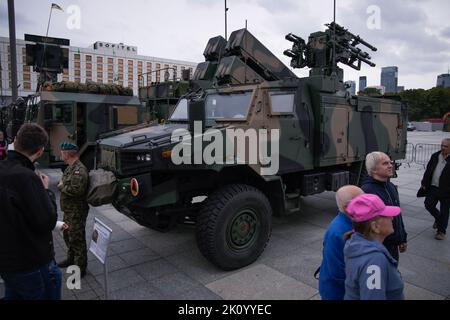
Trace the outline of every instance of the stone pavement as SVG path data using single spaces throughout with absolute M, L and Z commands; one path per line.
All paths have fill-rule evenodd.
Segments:
M 88 246 L 94 218 L 98 217 L 113 230 L 108 257 L 110 299 L 234 299 L 315 300 L 320 299 L 318 292 L 318 281 L 313 278 L 313 273 L 320 264 L 322 256 L 322 237 L 327 226 L 337 212 L 333 192 L 326 192 L 321 194 L 302 198 L 302 212 L 286 217 L 273 219 L 273 229 L 271 239 L 261 257 L 251 265 L 238 270 L 227 272 L 217 269 L 204 258 L 196 247 L 194 226 L 180 225 L 170 232 L 161 233 L 142 227 L 118 212 L 110 205 L 91 209 L 87 225 Z M 407 299 L 450 299 L 450 236 L 442 241 L 434 240 L 433 219 L 423 207 L 423 200 L 415 197 L 424 170 L 422 166 L 412 164 L 408 166 L 404 164 L 399 171 L 399 178 L 392 180 L 398 185 L 404 222 L 408 233 L 408 251 L 400 255 L 399 268 L 405 282 L 405 295 Z M 81 290 L 68 290 L 64 284 L 67 276 L 63 271 L 63 300 L 81 299 L 85 300 L 104 299 L 103 280 L 103 268 L 93 255 L 89 253 L 88 275 L 82 279 Z M 443 137 L 450 137 L 450 133 L 434 132 L 412 132 L 408 134 L 408 143 L 439 143 Z M 65 257 L 65 245 L 60 232 L 54 233 L 57 262 Z M 55 170 L 47 170 L 53 185 L 58 181 L 60 173 Z

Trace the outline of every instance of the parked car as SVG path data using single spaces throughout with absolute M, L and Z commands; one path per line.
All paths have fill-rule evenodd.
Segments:
M 415 131 L 416 129 L 416 128 L 413 123 L 409 122 L 408 121 L 407 127 L 407 131 Z

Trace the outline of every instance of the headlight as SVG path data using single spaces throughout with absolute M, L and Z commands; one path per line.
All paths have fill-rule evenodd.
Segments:
M 140 154 L 136 156 L 136 160 L 142 162 L 149 162 L 153 159 L 151 159 L 151 154 Z

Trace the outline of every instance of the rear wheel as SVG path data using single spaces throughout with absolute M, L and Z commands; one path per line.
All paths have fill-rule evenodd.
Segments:
M 215 265 L 225 270 L 231 270 L 243 267 L 255 261 L 262 253 L 270 237 L 272 210 L 269 201 L 261 191 L 251 186 L 240 184 L 234 184 L 223 187 L 208 197 L 197 218 L 197 230 L 196 235 L 198 247 L 203 255 Z

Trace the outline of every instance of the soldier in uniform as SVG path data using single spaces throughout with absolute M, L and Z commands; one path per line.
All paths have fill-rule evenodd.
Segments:
M 75 144 L 68 142 L 64 142 L 60 145 L 61 149 L 61 157 L 68 166 L 65 171 L 57 187 L 61 192 L 60 202 L 61 208 L 64 214 L 64 220 L 70 227 L 63 233 L 65 242 L 68 248 L 67 259 L 58 264 L 61 268 L 65 268 L 71 265 L 79 265 L 82 278 L 85 274 L 87 265 L 87 253 L 85 235 L 85 231 L 86 221 L 89 209 L 86 199 L 89 178 L 87 169 L 78 158 L 78 148 Z

